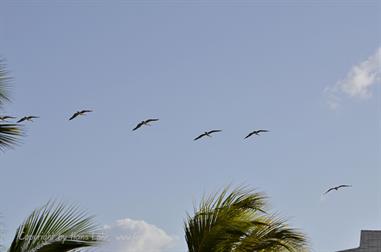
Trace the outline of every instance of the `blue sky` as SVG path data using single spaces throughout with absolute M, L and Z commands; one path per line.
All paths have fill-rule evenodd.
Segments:
M 248 185 L 266 193 L 273 209 L 289 219 L 291 224 L 305 231 L 310 238 L 313 251 L 333 251 L 357 246 L 360 229 L 381 229 L 381 130 L 380 123 L 381 91 L 378 54 L 380 45 L 380 4 L 375 1 L 311 1 L 307 2 L 221 1 L 201 1 L 194 3 L 187 1 L 90 1 L 86 2 L 2 1 L 0 5 L 0 54 L 4 57 L 13 78 L 12 103 L 7 105 L 3 113 L 21 116 L 28 114 L 39 115 L 40 119 L 26 125 L 27 134 L 21 146 L 1 154 L 0 212 L 3 217 L 4 243 L 8 244 L 17 227 L 32 210 L 53 198 L 77 203 L 97 216 L 98 223 L 112 226 L 117 220 L 139 221 L 165 232 L 164 240 L 175 237 L 171 248 L 160 247 L 161 251 L 184 251 L 183 222 L 186 214 L 204 193 L 214 192 L 226 185 Z M 151 127 L 131 132 L 138 121 L 155 116 L 161 120 Z M 349 182 L 353 187 L 321 198 L 321 194 L 330 186 Z M 215 128 L 224 130 L 214 137 L 197 142 L 191 140 L 201 132 Z M 243 142 L 243 137 L 252 129 L 267 128 L 270 133 Z M 72 121 L 67 120 L 74 111 L 87 108 L 95 110 L 92 114 Z

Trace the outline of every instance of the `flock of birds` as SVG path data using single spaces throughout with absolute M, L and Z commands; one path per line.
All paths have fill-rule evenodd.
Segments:
M 152 119 L 147 119 L 140 122 L 131 130 L 134 131 L 144 126 L 151 126 L 151 124 L 149 123 L 155 122 L 160 120 L 156 118 L 150 118 Z M 215 129 L 215 130 L 206 131 L 195 138 L 194 137 L 194 141 L 198 140 L 204 137 L 210 137 L 215 133 L 221 132 L 222 130 Z M 87 114 L 87 113 L 94 112 L 91 110 L 82 110 L 75 112 L 69 119 L 69 121 L 73 120 L 79 116 L 83 116 Z M 254 135 L 259 137 L 260 133 L 264 133 L 269 132 L 269 130 L 261 129 L 259 130 L 254 130 L 247 135 L 247 136 L 243 138 L 246 139 L 251 137 Z M 344 184 L 329 188 L 325 193 L 324 191 L 324 195 L 332 191 L 337 191 L 341 188 L 352 187 L 352 185 Z M 36 119 L 40 117 L 36 116 L 29 115 L 23 117 L 18 120 L 17 119 L 17 123 L 21 123 L 25 121 L 28 121 L 33 122 L 33 119 Z M 0 121 L 4 121 L 5 122 L 9 120 L 16 119 L 18 118 L 11 116 L 0 116 Z

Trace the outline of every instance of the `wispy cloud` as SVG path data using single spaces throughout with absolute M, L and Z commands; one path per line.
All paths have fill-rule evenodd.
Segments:
M 372 86 L 376 85 L 381 83 L 381 46 L 376 52 L 367 59 L 359 64 L 352 67 L 345 78 L 338 81 L 335 85 L 327 87 L 324 92 L 327 97 L 328 105 L 334 109 L 338 107 L 343 97 L 360 98 L 365 99 L 371 97 L 372 93 Z
M 104 226 L 104 238 L 105 242 L 98 248 L 90 251 L 99 252 L 111 252 L 109 251 L 118 252 L 161 252 L 173 245 L 175 241 L 175 237 L 169 235 L 163 230 L 142 220 L 134 220 L 128 218 L 124 219 L 118 220 L 113 224 Z

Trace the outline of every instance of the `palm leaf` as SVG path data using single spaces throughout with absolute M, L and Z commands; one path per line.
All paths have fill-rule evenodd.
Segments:
M 0 150 L 4 150 L 13 146 L 18 142 L 18 137 L 22 135 L 22 131 L 19 125 L 13 124 L 0 124 Z M 0 59 L 0 109 L 4 104 L 5 102 L 9 101 L 8 89 L 8 85 L 10 78 L 8 75 L 8 73 L 5 69 L 5 65 L 3 64 L 3 60 Z
M 0 251 L 4 251 L 5 248 L 2 244 L 3 240 L 3 231 L 2 218 L 3 220 L 1 213 L 0 215 Z
M 239 245 L 235 251 L 249 252 L 254 251 L 268 252 L 277 251 L 277 252 L 282 251 L 298 252 L 306 249 L 306 238 L 302 233 L 295 229 L 290 228 L 285 221 L 281 219 L 274 215 L 264 217 L 264 223 L 267 223 L 261 226 L 257 225 L 252 228 L 245 236 L 241 238 Z
M 0 59 L 0 106 L 5 105 L 3 104 L 11 99 L 9 99 L 8 90 L 8 86 L 10 79 L 4 63 L 3 64 L 4 60 Z
M 22 130 L 20 126 L 21 125 L 13 124 L 0 124 L 0 150 L 4 150 L 13 146 L 19 142 L 18 137 L 22 135 Z
M 277 251 L 296 251 L 304 247 L 306 239 L 301 233 L 288 227 L 285 222 L 279 219 L 275 216 L 268 215 L 265 210 L 266 206 L 266 197 L 261 193 L 241 187 L 236 189 L 229 193 L 227 188 L 223 190 L 220 194 L 216 194 L 206 198 L 203 198 L 198 208 L 195 208 L 193 216 L 188 215 L 185 224 L 185 236 L 189 252 L 250 252 L 255 251 L 260 252 L 264 251 L 268 252 Z
M 214 251 L 228 251 L 227 248 L 232 246 L 251 226 L 249 215 L 243 214 L 250 211 L 252 215 L 260 212 L 264 212 L 264 201 L 265 197 L 261 194 L 253 192 L 244 188 L 239 188 L 228 194 L 228 187 L 218 195 L 216 194 L 203 199 L 200 204 L 198 209 L 195 209 L 193 218 L 189 214 L 185 226 L 185 231 L 189 252 Z
M 84 212 L 78 210 L 77 206 L 71 206 L 67 207 L 61 203 L 57 204 L 53 202 L 47 204 L 41 208 L 35 210 L 24 222 L 18 229 L 8 252 L 64 252 L 86 247 L 95 246 L 100 242 L 99 236 L 97 234 L 98 230 L 97 226 L 93 224 L 93 217 L 88 215 Z

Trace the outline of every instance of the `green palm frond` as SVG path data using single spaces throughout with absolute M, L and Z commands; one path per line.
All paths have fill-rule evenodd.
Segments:
M 185 225 L 185 236 L 189 252 L 250 252 L 255 251 L 259 252 L 286 251 L 296 251 L 304 247 L 306 239 L 302 233 L 288 227 L 285 222 L 273 216 L 266 214 L 266 198 L 263 194 L 244 188 L 237 188 L 228 194 L 228 189 L 224 189 L 219 195 L 214 195 L 203 199 L 197 209 L 195 209 L 193 216 L 188 215 Z
M 4 150 L 13 146 L 18 143 L 18 137 L 22 135 L 22 130 L 20 126 L 16 124 L 0 124 L 0 150 Z M 9 101 L 8 89 L 8 85 L 10 78 L 3 62 L 4 61 L 0 59 L 0 109 L 4 104 L 5 102 Z
M 273 252 L 287 251 L 292 252 L 298 252 L 306 250 L 306 237 L 302 233 L 295 229 L 289 227 L 285 221 L 273 215 L 264 217 L 264 221 L 265 225 L 258 225 L 253 227 L 245 236 L 241 238 L 239 245 L 235 251 L 250 251 Z
M 97 245 L 100 241 L 98 233 L 98 227 L 93 224 L 93 217 L 88 215 L 84 212 L 78 210 L 76 206 L 67 207 L 61 203 L 57 204 L 53 202 L 47 204 L 41 208 L 35 210 L 24 222 L 17 230 L 15 237 L 8 252 L 65 252 L 81 248 L 93 246 Z
M 0 59 L 0 108 L 5 102 L 9 101 L 8 90 L 8 84 L 10 80 L 10 78 L 6 69 L 4 62 L 4 60 Z
M 9 148 L 13 146 L 19 142 L 19 141 L 18 137 L 22 135 L 22 131 L 20 127 L 20 125 L 14 124 L 0 124 L 0 150 L 5 150 L 3 149 Z

